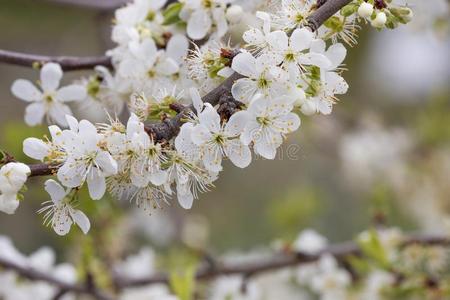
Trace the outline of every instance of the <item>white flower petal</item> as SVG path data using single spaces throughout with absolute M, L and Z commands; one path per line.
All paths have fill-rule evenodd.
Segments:
M 41 85 L 44 91 L 47 92 L 51 92 L 56 91 L 60 83 L 60 81 L 63 75 L 63 72 L 60 65 L 55 63 L 46 63 L 42 68 L 40 74 Z
M 308 29 L 306 28 L 302 28 L 300 29 L 296 29 L 292 34 L 290 40 L 291 46 L 294 50 L 298 52 L 310 48 L 314 37 L 313 33 Z
M 19 79 L 15 81 L 14 82 L 11 88 L 11 91 L 14 96 L 22 100 L 30 102 L 37 101 L 41 101 L 43 96 L 41 91 L 39 91 L 37 87 L 30 82 L 29 80 Z
M 59 101 L 66 102 L 83 100 L 87 97 L 87 93 L 86 88 L 80 85 L 74 85 L 76 84 L 72 85 L 66 86 L 58 90 L 56 94 L 56 99 Z
M 41 102 L 37 102 L 31 104 L 26 107 L 25 114 L 25 123 L 30 126 L 35 126 L 42 123 L 42 121 L 46 112 L 45 104 Z
M 289 39 L 287 35 L 284 31 L 277 30 L 270 33 L 267 37 L 268 42 L 271 48 L 272 48 L 277 51 L 286 51 L 288 48 Z
M 67 194 L 63 187 L 57 182 L 54 180 L 50 179 L 45 182 L 45 189 L 50 196 L 52 201 L 56 204 L 58 204 Z
M 239 54 L 235 57 L 234 58 L 232 62 L 232 69 L 238 73 L 247 77 L 256 77 L 259 75 L 257 69 L 257 62 L 255 57 L 251 54 L 247 52 L 244 52 Z
M 28 138 L 24 140 L 23 145 L 23 151 L 27 156 L 38 160 L 43 161 L 45 157 L 49 154 L 50 148 L 50 146 L 43 141 L 39 139 L 35 138 Z
M 189 37 L 195 40 L 199 40 L 204 38 L 206 36 L 210 29 L 212 25 L 212 21 L 207 11 L 202 9 L 201 9 L 194 11 L 194 12 L 190 17 L 187 26 L 187 33 Z
M 257 90 L 257 84 L 252 80 L 248 78 L 243 78 L 238 80 L 233 84 L 231 91 L 233 96 L 236 100 L 237 100 L 246 104 L 249 104 Z
M 239 111 L 232 115 L 228 121 L 225 127 L 224 131 L 226 135 L 230 137 L 234 137 L 240 135 L 244 130 L 244 129 L 249 121 L 251 116 L 250 115 L 247 111 Z
M 73 220 L 80 228 L 84 234 L 87 234 L 90 229 L 91 224 L 88 218 L 82 211 L 78 210 L 73 210 L 75 211 L 71 211 L 71 216 Z
M 93 169 L 87 176 L 87 181 L 89 193 L 92 199 L 94 200 L 98 200 L 102 198 L 105 193 L 106 189 L 106 187 L 105 178 L 98 173 L 98 171 Z
M 227 143 L 224 145 L 226 155 L 234 165 L 240 168 L 244 168 L 248 166 L 251 162 L 252 159 L 251 152 L 248 146 L 244 145 L 240 140 L 232 140 Z

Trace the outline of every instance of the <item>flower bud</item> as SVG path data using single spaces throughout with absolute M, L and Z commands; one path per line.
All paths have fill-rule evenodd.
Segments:
M 371 25 L 376 28 L 382 28 L 386 24 L 387 18 L 386 14 L 383 12 L 379 12 L 374 20 L 372 20 Z
M 372 14 L 374 10 L 373 5 L 369 3 L 365 2 L 363 2 L 360 6 L 358 10 L 358 14 L 363 18 L 369 18 Z
M 238 5 L 233 5 L 227 9 L 226 13 L 226 17 L 228 21 L 232 23 L 236 23 L 240 21 L 242 19 L 243 11 L 242 7 Z

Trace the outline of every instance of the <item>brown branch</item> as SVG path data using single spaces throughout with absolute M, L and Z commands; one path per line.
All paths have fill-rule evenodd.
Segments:
M 57 278 L 32 268 L 22 266 L 14 262 L 9 261 L 1 256 L 0 258 L 0 267 L 4 269 L 10 270 L 15 272 L 22 277 L 32 281 L 42 281 L 52 285 L 56 287 L 61 291 L 69 292 L 79 294 L 89 295 L 96 299 L 103 300 L 109 300 L 113 299 L 111 296 L 97 289 L 93 289 L 87 285 L 71 284 L 63 281 Z
M 22 66 L 29 67 L 33 67 L 34 64 L 37 63 L 43 64 L 49 62 L 54 62 L 60 64 L 63 70 L 69 71 L 70 70 L 74 70 L 91 69 L 98 65 L 102 65 L 109 68 L 112 68 L 111 60 L 108 56 L 86 57 L 64 56 L 49 56 L 30 54 L 23 53 L 5 50 L 0 50 L 0 62 L 9 64 Z
M 58 4 L 74 6 L 98 10 L 105 10 L 103 11 L 113 10 L 118 8 L 122 6 L 131 1 L 132 0 L 46 0 L 46 2 L 52 2 Z
M 355 255 L 362 255 L 361 251 L 357 244 L 349 242 L 333 245 L 315 254 L 309 254 L 300 252 L 291 254 L 279 253 L 271 258 L 266 258 L 260 261 L 256 262 L 245 263 L 241 262 L 237 264 L 218 264 L 212 268 L 203 268 L 198 270 L 195 276 L 197 280 L 209 280 L 220 276 L 229 275 L 234 275 L 239 274 L 248 277 L 253 275 L 308 263 L 316 261 L 324 254 L 329 254 L 341 261 L 350 256 Z M 131 279 L 116 277 L 115 281 L 118 288 L 136 287 L 141 286 L 160 283 L 169 283 L 169 276 L 166 274 L 157 274 L 147 278 L 137 279 Z M 429 245 L 435 245 L 450 246 L 450 238 L 442 236 L 412 236 L 405 239 L 403 246 L 414 244 Z

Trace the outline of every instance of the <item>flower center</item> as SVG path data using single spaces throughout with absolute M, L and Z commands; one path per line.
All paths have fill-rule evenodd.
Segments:
M 258 117 L 256 118 L 257 122 L 263 126 L 268 126 L 271 122 L 269 118 L 264 116 L 265 117 Z
M 222 145 L 225 143 L 225 138 L 220 134 L 215 134 L 213 137 L 213 139 L 217 144 Z
M 206 8 L 211 8 L 213 3 L 213 1 L 211 0 L 203 0 L 202 3 L 202 5 Z
M 295 60 L 295 54 L 291 51 L 290 51 L 286 53 L 285 57 L 285 61 L 290 62 L 296 61 Z
M 264 89 L 268 87 L 270 82 L 265 78 L 266 77 L 261 76 L 258 81 L 258 87 Z

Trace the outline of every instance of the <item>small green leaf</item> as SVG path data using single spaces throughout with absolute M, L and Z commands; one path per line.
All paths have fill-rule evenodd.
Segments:
M 171 25 L 177 23 L 181 20 L 179 16 L 179 14 L 183 6 L 184 5 L 180 2 L 170 4 L 163 13 L 164 19 L 163 25 Z
M 178 296 L 180 300 L 192 300 L 195 286 L 195 267 L 192 265 L 181 271 L 175 271 L 171 272 L 170 277 L 170 285 L 174 293 Z

